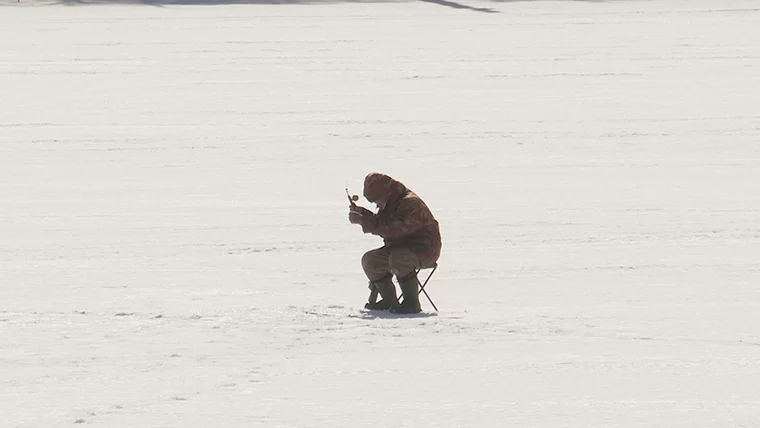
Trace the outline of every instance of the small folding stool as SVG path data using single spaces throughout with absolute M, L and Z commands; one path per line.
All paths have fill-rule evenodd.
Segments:
M 430 266 L 425 266 L 415 270 L 418 275 L 422 270 L 432 269 L 423 283 L 420 283 L 419 278 L 417 278 L 419 289 L 418 294 L 424 293 L 424 294 L 437 313 L 438 311 L 436 306 L 425 289 L 428 283 L 437 269 L 438 265 L 435 263 Z M 371 291 L 368 300 L 371 303 L 375 303 L 377 300 L 378 292 L 376 288 L 370 284 Z M 402 302 L 401 301 L 401 297 L 403 297 L 403 292 L 398 298 L 398 303 Z

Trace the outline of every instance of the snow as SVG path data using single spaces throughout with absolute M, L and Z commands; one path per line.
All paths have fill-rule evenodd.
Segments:
M 104 427 L 542 427 L 760 427 L 760 51 L 760 8 L 755 0 L 713 1 L 296 2 L 202 1 L 84 4 L 1 0 L 0 9 L 0 426 L 17 428 L 81 425 Z M 359 264 L 361 253 L 381 243 L 348 223 L 344 187 L 358 193 L 365 173 L 379 170 L 400 179 L 425 199 L 441 223 L 445 249 L 428 290 L 441 312 L 436 314 L 424 298 L 422 316 L 402 317 L 361 311 L 368 292 Z

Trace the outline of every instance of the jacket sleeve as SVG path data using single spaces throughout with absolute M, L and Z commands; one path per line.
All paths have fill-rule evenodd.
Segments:
M 412 198 L 412 199 L 403 200 L 396 212 L 389 220 L 383 224 L 379 224 L 378 219 L 376 215 L 368 219 L 362 226 L 365 233 L 369 233 L 380 236 L 387 239 L 395 239 L 413 233 L 429 224 L 429 219 L 428 210 L 421 200 Z

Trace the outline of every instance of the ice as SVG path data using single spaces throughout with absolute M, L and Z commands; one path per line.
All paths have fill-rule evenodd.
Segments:
M 760 9 L 754 0 L 575 1 L 263 2 L 252 1 L 54 2 L 0 0 L 0 426 L 14 428 L 82 426 L 117 427 L 518 427 L 523 428 L 600 427 L 756 428 L 760 422 L 760 32 Z M 436 313 L 423 297 L 423 315 L 402 317 L 362 311 L 368 291 L 359 263 L 362 253 L 381 244 L 349 223 L 345 187 L 358 194 L 365 173 L 383 171 L 405 183 L 426 201 L 440 222 L 444 247 L 439 268 L 427 288 L 441 312 Z

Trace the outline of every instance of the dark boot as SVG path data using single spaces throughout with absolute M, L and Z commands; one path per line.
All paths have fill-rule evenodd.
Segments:
M 403 294 L 403 302 L 399 305 L 394 306 L 390 310 L 391 312 L 399 314 L 413 314 L 421 312 L 421 308 L 419 300 L 419 284 L 416 271 L 411 273 L 403 278 L 399 278 L 398 281 Z
M 366 309 L 375 310 L 387 310 L 397 303 L 397 297 L 396 288 L 392 281 L 392 275 L 388 275 L 380 280 L 378 280 L 371 282 L 382 298 L 379 302 L 368 302 L 365 306 Z

